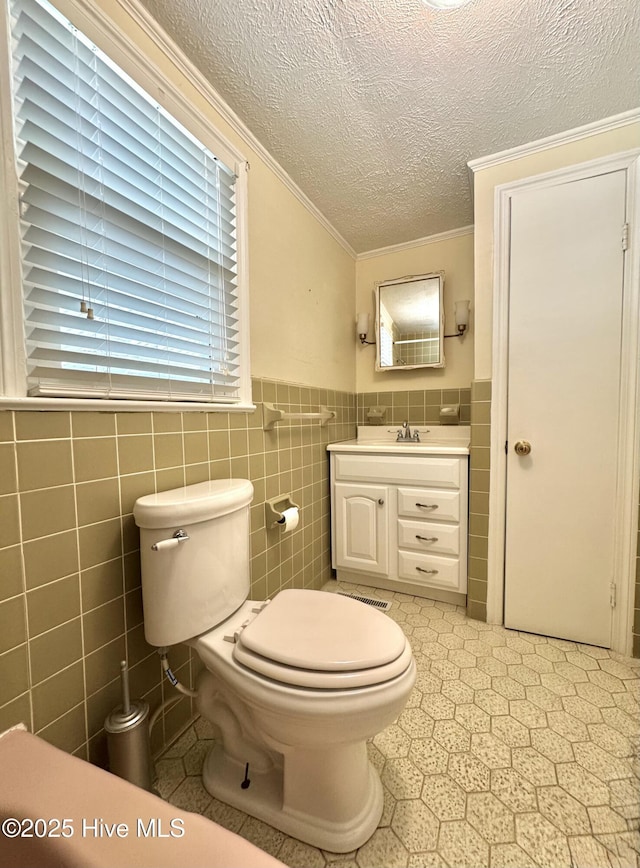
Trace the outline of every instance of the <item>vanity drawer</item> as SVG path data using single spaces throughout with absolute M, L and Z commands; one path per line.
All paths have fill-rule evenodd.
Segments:
M 457 592 L 460 591 L 460 566 L 458 558 L 449 558 L 415 552 L 399 551 L 398 556 L 398 578 L 418 584 L 425 585 Z
M 459 555 L 459 525 L 452 525 L 438 524 L 434 522 L 414 521 L 400 519 L 398 523 L 398 547 L 405 549 L 414 549 L 425 553 L 434 552 L 450 555 Z
M 400 487 L 397 492 L 398 502 L 397 508 L 399 516 L 426 518 L 430 521 L 447 521 L 458 522 L 460 518 L 460 496 L 458 491 L 448 491 L 417 488 L 406 488 Z
M 335 478 L 342 480 L 370 482 L 387 482 L 405 484 L 418 483 L 450 489 L 459 489 L 461 480 L 461 460 L 457 458 L 433 458 L 422 455 L 393 456 L 370 454 L 335 453 Z

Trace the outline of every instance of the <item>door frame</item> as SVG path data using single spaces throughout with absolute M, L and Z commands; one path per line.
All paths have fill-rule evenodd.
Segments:
M 623 170 L 627 175 L 627 221 L 631 228 L 623 274 L 623 316 L 621 350 L 623 358 L 634 358 L 637 364 L 623 366 L 620 387 L 621 424 L 619 428 L 616 507 L 615 574 L 620 577 L 612 621 L 611 649 L 625 655 L 631 655 L 640 485 L 640 375 L 637 368 L 640 351 L 640 205 L 640 149 L 636 149 L 500 185 L 495 188 L 491 432 L 491 465 L 489 499 L 488 544 L 487 621 L 493 624 L 504 624 L 506 489 L 507 482 L 505 444 L 507 437 L 508 324 L 511 202 L 520 193 L 588 178 L 608 172 Z

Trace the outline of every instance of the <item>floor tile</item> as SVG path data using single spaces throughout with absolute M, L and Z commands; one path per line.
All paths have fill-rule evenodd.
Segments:
M 399 719 L 367 744 L 368 754 L 383 783 L 384 807 L 378 829 L 359 850 L 342 855 L 319 850 L 209 796 L 200 778 L 203 759 L 217 737 L 213 726 L 200 717 L 156 761 L 157 791 L 172 804 L 201 814 L 236 832 L 294 868 L 552 868 L 637 868 L 640 864 L 640 661 L 625 659 L 604 649 L 504 629 L 468 619 L 463 609 L 444 603 L 352 585 L 334 587 L 392 601 L 388 614 L 407 632 L 419 670 L 415 688 Z

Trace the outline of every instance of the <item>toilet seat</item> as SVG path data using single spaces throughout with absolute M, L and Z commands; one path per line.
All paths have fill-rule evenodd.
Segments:
M 402 674 L 410 664 L 412 657 L 411 649 L 402 630 L 393 620 L 364 604 L 346 597 L 331 593 L 290 589 L 281 592 L 235 635 L 233 655 L 236 662 L 262 675 L 293 686 L 327 689 L 346 689 L 380 684 Z

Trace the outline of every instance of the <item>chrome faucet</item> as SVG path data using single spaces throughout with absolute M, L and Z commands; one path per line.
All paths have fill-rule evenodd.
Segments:
M 408 421 L 404 421 L 402 424 L 402 428 L 398 430 L 397 435 L 397 441 L 412 441 L 419 442 L 420 440 L 419 432 L 415 430 L 412 436 L 411 432 L 410 425 Z

